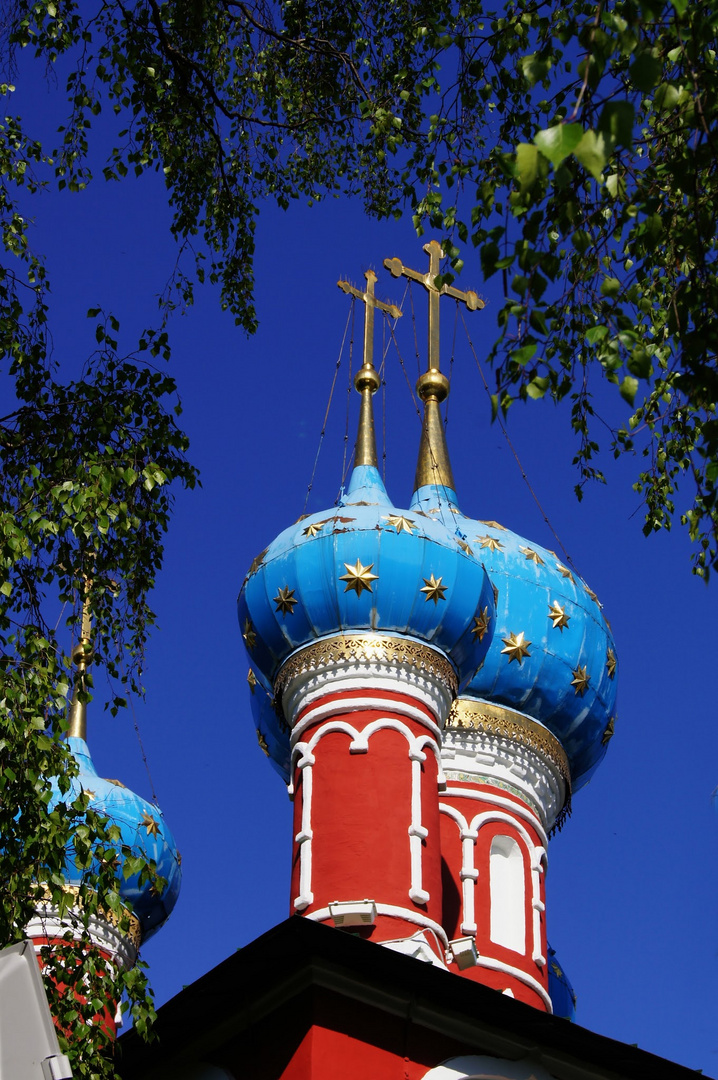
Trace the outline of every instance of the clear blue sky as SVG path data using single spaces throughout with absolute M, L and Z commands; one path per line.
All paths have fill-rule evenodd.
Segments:
M 405 288 L 380 267 L 385 256 L 399 255 L 405 263 L 423 270 L 426 258 L 409 222 L 379 224 L 365 219 L 358 204 L 335 200 L 318 207 L 264 208 L 258 221 L 256 266 L 259 333 L 248 341 L 221 312 L 213 289 L 199 290 L 194 310 L 174 320 L 171 370 L 179 384 L 193 462 L 201 468 L 203 489 L 179 497 L 154 600 L 159 622 L 146 656 L 147 699 L 134 707 L 159 801 L 183 855 L 183 890 L 171 920 L 144 953 L 160 1003 L 289 914 L 291 808 L 282 783 L 258 748 L 249 710 L 246 661 L 236 620 L 235 598 L 252 557 L 302 512 L 350 301 L 335 286 L 340 276 L 361 285 L 365 268 L 378 270 L 377 295 L 400 303 Z M 717 1075 L 716 987 L 718 983 L 718 820 L 710 804 L 718 770 L 715 694 L 715 584 L 708 589 L 690 574 L 688 541 L 682 529 L 643 539 L 641 508 L 630 486 L 641 461 L 605 462 L 609 485 L 590 488 L 580 506 L 574 498 L 573 444 L 566 411 L 543 401 L 512 408 L 508 428 L 531 484 L 578 569 L 602 602 L 616 638 L 620 678 L 616 735 L 594 780 L 575 797 L 573 817 L 550 845 L 547 911 L 549 938 L 578 993 L 578 1020 L 583 1026 Z M 26 209 L 36 220 L 36 247 L 46 252 L 53 283 L 51 321 L 56 355 L 68 377 L 77 374 L 94 341 L 85 310 L 101 304 L 121 318 L 128 351 L 141 327 L 155 320 L 156 301 L 175 262 L 161 180 L 149 177 L 108 186 L 101 179 L 82 194 L 43 195 Z M 491 412 L 461 326 L 457 332 L 448 436 L 462 510 L 476 518 L 493 519 L 549 548 L 556 548 Z M 409 504 L 420 427 L 395 351 L 388 353 L 387 486 L 396 505 Z M 89 738 L 98 771 L 151 796 L 130 712 L 114 720 L 97 705 L 90 707 Z M 341 478 L 348 379 L 346 350 L 308 510 L 332 506 Z M 481 358 L 494 332 L 500 281 L 482 282 L 478 260 L 470 251 L 460 285 L 480 291 L 489 305 L 466 318 Z M 12 108 L 45 130 L 52 125 L 54 91 L 20 73 Z M 401 347 L 412 384 L 416 375 L 411 310 L 406 302 Z M 618 422 L 629 410 L 614 392 L 600 396 L 607 421 Z M 445 370 L 452 346 L 453 304 L 447 302 L 443 325 Z M 414 291 L 419 347 L 425 351 L 425 300 Z M 358 313 L 353 361 L 361 362 L 361 317 Z M 349 442 L 353 443 L 357 402 L 352 400 Z

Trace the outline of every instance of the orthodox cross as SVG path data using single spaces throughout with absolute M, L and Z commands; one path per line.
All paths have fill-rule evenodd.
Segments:
M 337 282 L 338 286 L 347 294 L 363 301 L 365 305 L 364 345 L 363 358 L 364 367 L 373 367 L 374 310 L 376 308 L 389 314 L 395 319 L 401 317 L 402 313 L 395 305 L 381 302 L 374 296 L 374 287 L 377 277 L 374 271 L 368 270 L 364 275 L 367 282 L 366 291 L 362 292 L 343 280 Z
M 421 284 L 426 288 L 429 294 L 428 337 L 428 370 L 439 370 L 439 301 L 441 296 L 447 295 L 464 302 L 470 311 L 484 308 L 484 301 L 473 291 L 464 292 L 447 284 L 437 287 L 436 280 L 440 273 L 440 260 L 445 256 L 439 242 L 432 240 L 422 248 L 430 257 L 429 271 L 425 275 L 404 266 L 399 258 L 385 259 L 384 266 L 396 277 L 404 276 Z

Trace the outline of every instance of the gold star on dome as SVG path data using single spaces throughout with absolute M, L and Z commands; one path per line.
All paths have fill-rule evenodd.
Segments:
M 481 536 L 477 536 L 476 539 L 482 549 L 488 549 L 492 552 L 499 550 L 503 550 L 503 544 L 498 540 L 488 534 Z
M 553 624 L 553 628 L 557 628 L 562 632 L 564 628 L 568 627 L 570 616 L 566 615 L 565 610 L 557 601 L 553 601 L 549 607 L 548 616 Z
M 442 585 L 442 577 L 436 579 L 433 572 L 429 579 L 423 578 L 425 585 L 419 591 L 426 594 L 425 602 L 432 600 L 437 606 L 439 600 L 445 600 L 445 593 L 448 587 Z
M 524 657 L 530 657 L 529 647 L 531 645 L 531 641 L 524 640 L 524 631 L 517 634 L 511 633 L 508 637 L 501 639 L 506 647 L 500 651 L 509 656 L 509 663 L 516 660 L 521 667 Z
M 258 681 L 255 674 L 252 669 L 249 669 L 247 676 L 247 681 L 249 685 L 251 693 L 254 694 L 256 686 Z
M 265 556 L 268 549 L 265 549 L 258 554 L 253 560 L 247 573 L 247 578 L 251 576 L 262 565 Z
M 602 739 L 602 745 L 607 745 L 610 740 L 614 736 L 615 721 L 616 717 L 611 717 L 608 722 L 607 726 L 603 734 Z
M 117 779 L 107 778 L 107 781 L 115 786 L 126 789 L 126 785 Z
M 265 737 L 258 727 L 256 730 L 259 746 L 266 756 L 270 757 L 270 751 Z
M 590 680 L 590 676 L 587 672 L 587 666 L 578 666 L 573 672 L 572 670 L 573 678 L 571 684 L 575 690 L 575 694 L 579 696 L 583 696 L 588 688 Z
M 378 575 L 371 573 L 374 563 L 364 566 L 358 558 L 354 566 L 344 562 L 347 573 L 339 577 L 339 580 L 347 582 L 344 592 L 354 590 L 359 597 L 363 590 L 373 593 L 371 582 L 378 579 Z
M 160 828 L 159 823 L 150 815 L 145 810 L 141 824 L 141 825 L 145 827 L 148 835 L 153 835 L 155 836 L 159 834 Z
M 591 599 L 598 604 L 599 608 L 601 605 L 595 592 L 584 582 L 583 583 L 585 590 Z
M 556 564 L 556 568 L 561 575 L 565 578 L 569 580 L 573 584 L 575 584 L 574 578 L 570 570 L 557 561 Z
M 503 531 L 506 531 L 506 527 L 502 525 L 496 521 L 490 520 L 481 520 L 481 523 L 493 528 Z
M 312 523 L 302 530 L 302 536 L 315 537 L 327 523 L 329 519 L 325 519 L 321 521 Z
M 606 654 L 606 667 L 609 678 L 614 679 L 617 665 L 616 656 L 614 650 L 609 647 Z
M 557 978 L 561 979 L 563 976 L 563 972 L 555 961 L 551 960 L 551 967 L 555 974 Z
M 469 556 L 473 556 L 473 550 L 465 540 L 461 539 L 457 539 L 457 544 L 461 550 Z
M 488 630 L 490 621 L 489 609 L 487 605 L 478 616 L 474 616 L 474 625 L 471 630 L 472 636 L 481 642 Z
M 524 555 L 527 560 L 532 561 L 537 565 L 544 565 L 544 561 L 536 551 L 526 546 L 520 546 L 519 551 Z
M 96 798 L 96 792 L 90 789 L 83 789 L 85 795 L 87 796 L 88 800 L 92 800 Z
M 248 649 L 250 650 L 254 648 L 256 644 L 256 633 L 249 618 L 246 618 L 245 621 L 242 636 Z
M 298 602 L 295 596 L 295 590 L 287 586 L 279 588 L 277 595 L 273 598 L 273 602 L 277 605 L 275 611 L 280 612 L 284 615 L 289 614 L 293 614 L 294 607 Z
M 492 583 L 492 588 L 494 599 L 494 606 L 498 605 L 499 595 L 499 590 L 496 585 Z
M 415 522 L 401 515 L 384 515 L 383 518 L 387 521 L 389 525 L 395 528 L 398 534 L 403 531 L 413 536 L 412 530 L 415 526 Z

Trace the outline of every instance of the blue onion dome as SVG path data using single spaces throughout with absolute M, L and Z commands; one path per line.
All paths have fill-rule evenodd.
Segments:
M 354 470 L 346 493 L 335 508 L 305 517 L 281 533 L 253 562 L 238 599 L 239 620 L 255 678 L 270 688 L 289 655 L 317 640 L 352 631 L 371 631 L 417 639 L 450 658 L 460 686 L 468 682 L 484 658 L 491 636 L 476 633 L 476 620 L 486 608 L 493 612 L 493 590 L 480 559 L 437 518 L 397 508 L 391 503 L 377 468 L 371 397 L 380 383 L 373 366 L 365 362 L 354 382 L 362 397 Z
M 268 757 L 272 766 L 287 785 L 290 781 L 290 736 L 289 727 L 282 713 L 276 709 L 273 697 L 256 677 L 251 668 L 248 675 L 251 710 L 257 738 L 260 748 Z
M 502 705 L 524 714 L 544 725 L 561 743 L 569 761 L 572 789 L 576 790 L 589 779 L 604 756 L 614 729 L 617 661 L 613 636 L 594 591 L 552 552 L 521 537 L 493 521 L 476 521 L 454 514 L 455 525 L 468 545 L 483 559 L 496 590 L 496 621 L 493 638 L 483 665 L 470 682 L 463 696 Z
M 83 791 L 89 794 L 89 805 L 95 812 L 107 818 L 110 826 L 118 826 L 120 834 L 116 849 L 127 848 L 131 857 L 139 857 L 154 864 L 157 875 L 166 882 L 159 892 L 151 881 L 140 882 L 140 873 L 125 879 L 122 872 L 123 857 L 120 853 L 117 871 L 120 898 L 128 905 L 139 922 L 143 942 L 158 930 L 170 915 L 178 898 L 181 882 L 180 857 L 173 837 L 159 808 L 126 788 L 120 781 L 102 778 L 97 774 L 86 740 L 70 736 L 66 741 L 78 765 L 78 775 L 72 779 L 70 791 L 55 802 L 72 800 Z M 69 885 L 80 885 L 84 872 L 77 868 L 69 857 L 64 870 Z
M 84 791 L 89 797 L 89 806 L 119 829 L 117 875 L 120 897 L 131 909 L 139 924 L 141 941 L 145 941 L 161 927 L 175 906 L 181 886 L 181 859 L 174 839 L 159 808 L 129 790 L 118 780 L 101 778 L 97 773 L 86 740 L 87 723 L 85 703 L 79 700 L 78 688 L 84 690 L 84 675 L 93 655 L 88 637 L 83 637 L 73 653 L 80 677 L 76 686 L 70 708 L 67 744 L 78 766 L 78 773 L 71 781 L 71 788 L 66 794 L 54 793 L 51 807 L 74 799 Z M 121 853 L 122 848 L 127 849 L 130 857 L 138 857 L 154 865 L 155 873 L 165 882 L 160 890 L 154 880 L 140 881 L 141 874 L 137 873 L 125 878 L 122 869 L 125 858 Z M 71 849 L 64 865 L 68 885 L 81 885 L 84 871 L 75 865 Z M 86 612 L 82 627 L 90 625 Z
M 562 966 L 557 960 L 555 951 L 548 944 L 548 991 L 552 1003 L 553 1015 L 575 1022 L 576 1016 L 576 996 L 572 986 Z

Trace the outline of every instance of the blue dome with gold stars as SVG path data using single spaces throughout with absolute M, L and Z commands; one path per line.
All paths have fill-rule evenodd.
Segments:
M 474 676 L 461 696 L 494 702 L 524 713 L 546 726 L 560 740 L 569 760 L 574 791 L 588 780 L 602 759 L 614 730 L 617 663 L 613 636 L 594 592 L 550 550 L 529 542 L 494 521 L 474 521 L 454 511 L 454 520 L 463 539 L 484 561 L 496 591 L 496 618 L 493 637 L 481 669 Z
M 139 922 L 143 942 L 156 932 L 168 918 L 178 898 L 181 882 L 180 858 L 175 842 L 159 808 L 129 790 L 117 780 L 103 779 L 98 775 L 85 738 L 69 737 L 67 743 L 78 765 L 78 775 L 72 779 L 69 793 L 62 795 L 57 791 L 52 801 L 52 806 L 71 801 L 84 791 L 89 795 L 89 805 L 94 811 L 108 819 L 109 825 L 119 827 L 120 837 L 116 844 L 119 860 L 117 870 L 120 898 L 131 906 L 132 912 Z M 122 867 L 127 855 L 120 854 L 122 848 L 129 849 L 129 856 L 141 858 L 151 864 L 164 885 L 159 889 L 153 880 L 141 881 L 139 872 L 124 878 Z M 80 885 L 84 872 L 77 867 L 71 850 L 65 863 L 65 875 L 68 885 Z
M 472 677 L 488 648 L 490 637 L 480 640 L 475 631 L 475 617 L 486 608 L 493 612 L 493 591 L 481 562 L 439 520 L 397 509 L 391 504 L 376 466 L 361 464 L 355 467 L 347 493 L 334 509 L 306 517 L 284 531 L 252 564 L 239 596 L 239 622 L 254 671 L 270 687 L 283 663 L 292 653 L 318 639 L 341 633 L 361 630 L 405 635 L 432 646 L 451 659 L 462 686 Z

